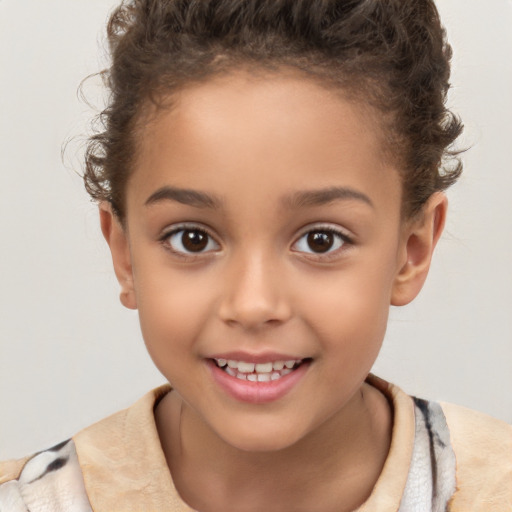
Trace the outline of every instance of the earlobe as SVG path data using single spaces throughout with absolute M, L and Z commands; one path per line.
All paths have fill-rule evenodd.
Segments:
M 113 213 L 109 203 L 104 202 L 99 205 L 100 221 L 101 229 L 104 237 L 110 249 L 112 257 L 115 274 L 121 287 L 120 298 L 121 303 L 126 307 L 130 309 L 137 309 L 136 297 L 135 293 L 130 250 L 129 241 L 125 230 L 118 219 Z
M 420 216 L 409 224 L 405 229 L 401 261 L 396 275 L 391 298 L 391 304 L 397 306 L 405 305 L 411 302 L 418 294 L 422 288 L 428 274 L 434 249 L 442 233 L 445 224 L 447 208 L 447 199 L 444 193 L 438 192 L 431 196 L 425 205 Z

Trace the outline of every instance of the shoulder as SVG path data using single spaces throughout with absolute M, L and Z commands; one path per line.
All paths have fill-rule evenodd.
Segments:
M 512 426 L 506 423 L 479 412 L 456 405 L 440 402 L 450 433 L 450 439 L 456 459 L 457 489 L 452 499 L 450 510 L 454 512 L 469 512 L 481 510 L 484 505 L 487 512 L 508 510 L 512 509 Z
M 0 463 L 0 512 L 91 512 L 95 510 L 137 511 L 146 510 L 163 510 L 190 511 L 182 502 L 174 488 L 156 428 L 153 411 L 159 400 L 171 389 L 167 384 L 149 392 L 134 404 L 103 419 L 85 428 L 66 441 L 29 457 Z
M 29 456 L 23 458 L 4 461 L 0 461 L 0 485 L 11 480 L 19 479 L 18 478 L 25 464 L 30 458 Z
M 22 459 L 0 462 L 0 510 L 12 512 L 25 512 L 29 509 L 33 512 L 55 512 L 59 511 L 76 512 L 91 512 L 84 486 L 73 440 L 69 439 L 51 448 Z
M 182 501 L 175 489 L 161 445 L 154 417 L 154 409 L 161 398 L 171 390 L 170 385 L 166 384 L 149 392 L 128 408 L 118 412 L 86 428 L 73 437 L 76 447 L 89 500 L 93 510 L 126 510 L 135 511 L 150 510 L 187 511 L 191 510 Z

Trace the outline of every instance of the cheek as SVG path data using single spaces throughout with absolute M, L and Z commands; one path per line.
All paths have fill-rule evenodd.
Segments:
M 379 293 L 374 294 L 365 292 L 352 291 L 348 289 L 332 289 L 322 294 L 310 296 L 310 323 L 315 323 L 315 331 L 319 332 L 320 336 L 326 340 L 338 340 L 344 345 L 357 343 L 359 347 L 381 341 L 385 332 L 390 304 Z
M 301 310 L 307 312 L 305 318 L 310 327 L 318 336 L 325 349 L 343 352 L 343 360 L 350 365 L 376 357 L 384 337 L 388 320 L 392 272 L 379 269 L 379 265 L 362 265 L 311 281 L 307 287 L 308 293 L 304 295 Z M 393 268 L 389 263 L 388 268 Z
M 142 333 L 150 354 L 158 365 L 157 359 L 167 357 L 173 353 L 177 354 L 181 350 L 194 351 L 198 346 L 199 335 L 204 324 L 208 319 L 212 305 L 211 291 L 215 288 L 203 279 L 191 279 L 189 275 L 184 276 L 179 272 L 164 271 L 157 276 L 151 271 L 138 276 L 136 286 L 138 308 Z

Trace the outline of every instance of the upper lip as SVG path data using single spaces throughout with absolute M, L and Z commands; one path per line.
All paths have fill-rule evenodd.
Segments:
M 240 351 L 232 351 L 230 352 L 217 353 L 207 358 L 212 359 L 222 359 L 247 362 L 250 363 L 260 363 L 282 361 L 301 360 L 306 358 L 293 355 L 268 351 L 266 352 L 253 353 Z

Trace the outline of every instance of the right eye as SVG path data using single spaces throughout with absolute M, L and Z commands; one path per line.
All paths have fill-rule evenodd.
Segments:
M 164 236 L 161 240 L 174 252 L 180 254 L 199 254 L 217 250 L 219 249 L 219 245 L 210 235 L 206 230 L 194 227 L 182 227 L 174 230 Z

